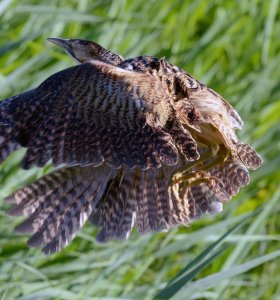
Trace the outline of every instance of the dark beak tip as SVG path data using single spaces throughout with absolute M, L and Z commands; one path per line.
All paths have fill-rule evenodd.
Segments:
M 58 38 L 47 38 L 47 42 L 48 41 L 56 45 L 61 47 L 65 47 L 66 43 L 67 45 L 67 41 L 66 39 Z

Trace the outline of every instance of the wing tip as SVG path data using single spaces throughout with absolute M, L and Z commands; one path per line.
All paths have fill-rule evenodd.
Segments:
M 28 218 L 28 219 L 21 223 L 19 225 L 15 227 L 15 231 L 20 234 L 33 233 L 34 231 L 33 223 L 33 219 L 32 218 Z
M 10 216 L 16 216 L 14 217 L 22 216 L 24 215 L 23 208 L 23 206 L 19 204 L 20 205 L 15 205 L 10 208 L 7 212 L 7 215 Z

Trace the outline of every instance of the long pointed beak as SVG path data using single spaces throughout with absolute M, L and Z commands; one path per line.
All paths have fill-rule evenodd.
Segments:
M 68 39 L 54 38 L 48 38 L 47 40 L 56 45 L 61 47 L 65 49 L 66 48 L 67 50 L 68 46 Z

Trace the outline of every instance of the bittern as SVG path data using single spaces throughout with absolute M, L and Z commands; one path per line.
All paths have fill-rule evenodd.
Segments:
M 34 233 L 27 243 L 31 246 L 40 246 L 46 254 L 59 251 L 73 239 L 87 219 L 100 228 L 96 240 L 103 241 L 127 238 L 135 224 L 138 232 L 161 231 L 180 224 L 188 224 L 203 213 L 215 213 L 221 211 L 223 203 L 227 201 L 249 182 L 248 168 L 255 169 L 261 165 L 262 159 L 251 146 L 241 143 L 235 133 L 235 129 L 242 129 L 243 123 L 235 109 L 218 94 L 163 58 L 141 56 L 127 60 L 93 42 L 77 39 L 69 40 L 50 38 L 50 41 L 62 47 L 79 65 L 54 74 L 36 88 L 0 102 L 0 157 L 1 161 L 18 148 L 23 147 L 27 149 L 21 165 L 27 170 L 34 165 L 42 167 L 50 161 L 57 169 L 11 195 L 6 200 L 16 204 L 9 211 L 10 215 L 23 215 L 29 217 L 15 229 L 22 233 Z

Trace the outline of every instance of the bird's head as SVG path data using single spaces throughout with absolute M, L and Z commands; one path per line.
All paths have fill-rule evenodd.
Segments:
M 48 38 L 48 42 L 49 41 L 63 48 L 69 56 L 73 58 L 77 63 L 83 63 L 89 61 L 93 59 L 99 60 L 116 65 L 120 64 L 124 60 L 121 56 L 114 53 L 104 48 L 98 44 L 94 42 L 80 39 L 70 39 L 52 38 Z

